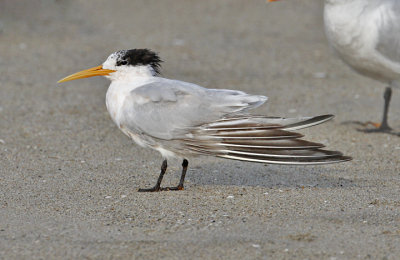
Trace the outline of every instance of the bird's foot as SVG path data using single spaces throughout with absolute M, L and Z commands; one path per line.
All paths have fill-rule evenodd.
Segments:
M 375 128 L 371 128 L 357 129 L 357 130 L 364 133 L 384 133 L 393 135 L 398 136 L 400 136 L 400 132 L 394 132 L 392 128 L 387 124 L 378 123 L 369 121 L 362 124 L 366 127 L 370 125 L 371 125 Z
M 357 128 L 357 131 L 365 133 L 385 133 L 400 136 L 400 133 L 394 132 L 392 128 L 387 124 L 378 123 L 370 121 L 365 122 L 357 121 L 345 121 L 347 122 L 343 122 L 343 124 L 352 124 L 364 127 L 365 128 Z M 370 126 L 374 127 L 372 128 L 368 127 Z
M 163 191 L 171 191 L 184 190 L 184 189 L 183 185 L 177 185 L 179 186 L 171 187 L 167 187 L 160 189 Z
M 367 128 L 363 129 L 357 129 L 357 131 L 365 133 L 379 133 L 388 134 L 400 137 L 400 132 L 395 132 L 390 128 Z
M 370 121 L 368 121 L 364 123 L 364 126 L 367 127 L 367 126 L 371 125 L 376 128 L 370 130 L 374 131 L 385 132 L 392 131 L 392 128 L 386 123 L 378 123 Z
M 138 189 L 138 192 L 158 192 L 162 190 L 159 186 L 157 186 L 159 187 L 155 186 L 151 188 L 142 188 Z
M 137 191 L 140 192 L 152 192 L 169 191 L 173 191 L 184 190 L 184 189 L 183 185 L 177 185 L 179 186 L 171 187 L 155 187 L 157 186 L 150 188 L 141 188 Z

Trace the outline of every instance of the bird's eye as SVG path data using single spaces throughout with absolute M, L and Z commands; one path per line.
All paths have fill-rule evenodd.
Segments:
M 128 61 L 127 63 L 127 60 L 121 60 L 119 61 L 118 61 L 116 65 L 118 66 L 123 65 L 127 65 Z

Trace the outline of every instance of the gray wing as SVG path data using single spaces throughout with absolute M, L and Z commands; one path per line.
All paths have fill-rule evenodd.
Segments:
M 190 137 L 190 131 L 195 127 L 218 120 L 226 115 L 242 112 L 248 109 L 256 107 L 265 102 L 267 98 L 263 96 L 249 95 L 240 91 L 226 90 L 208 89 L 192 84 L 180 81 L 171 80 L 160 78 L 158 81 L 144 85 L 131 91 L 129 96 L 125 100 L 122 109 L 122 124 L 132 131 L 140 132 L 158 138 L 168 140 L 178 138 L 185 138 Z
M 386 0 L 383 4 L 385 8 L 377 9 L 376 13 L 379 12 L 379 19 L 381 23 L 379 25 L 379 38 L 376 46 L 376 50 L 387 59 L 391 61 L 391 62 L 400 63 L 400 1 Z

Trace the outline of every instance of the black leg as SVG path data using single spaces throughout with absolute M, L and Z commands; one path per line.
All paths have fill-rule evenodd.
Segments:
M 384 108 L 383 117 L 382 122 L 379 128 L 380 130 L 385 131 L 391 130 L 391 129 L 388 124 L 388 116 L 389 106 L 392 94 L 392 90 L 391 87 L 387 87 L 385 90 L 384 95 L 384 101 L 385 99 Z
M 154 187 L 145 189 L 140 189 L 137 191 L 142 192 L 156 192 L 161 190 L 160 186 L 164 175 L 166 171 L 167 167 L 167 160 L 164 160 L 161 167 L 161 171 L 156 184 Z
M 187 172 L 188 164 L 188 160 L 184 159 L 182 165 L 182 172 L 180 180 L 178 187 L 182 187 L 181 188 L 183 191 L 183 186 L 185 178 L 186 172 Z
M 386 133 L 400 136 L 400 133 L 396 133 L 392 131 L 392 129 L 388 124 L 388 114 L 392 91 L 391 87 L 387 87 L 385 90 L 384 95 L 384 102 L 385 100 L 382 122 L 379 124 L 380 123 L 368 122 L 363 125 L 367 125 L 371 124 L 376 128 L 370 129 L 360 129 L 358 130 L 367 133 Z
M 178 185 L 179 186 L 174 187 L 170 187 L 162 188 L 162 190 L 184 190 L 184 182 L 188 166 L 188 160 L 186 159 L 184 159 L 182 163 L 182 171 L 180 181 Z

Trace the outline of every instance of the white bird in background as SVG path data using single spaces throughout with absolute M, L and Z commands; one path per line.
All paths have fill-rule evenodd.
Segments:
M 360 74 L 387 84 L 384 94 L 384 106 L 383 117 L 381 123 L 371 123 L 377 128 L 363 130 L 366 132 L 391 132 L 392 130 L 388 123 L 388 114 L 392 91 L 392 87 L 398 87 L 398 82 L 400 79 L 400 0 L 325 0 L 324 11 L 324 21 L 327 38 L 330 44 L 341 59 L 347 64 Z M 280 0 L 269 0 L 269 2 L 275 2 Z
M 359 73 L 363 75 L 382 82 L 389 85 L 385 88 L 384 97 L 384 106 L 383 117 L 381 123 L 373 123 L 378 128 L 365 131 L 370 132 L 390 132 L 391 128 L 388 124 L 388 114 L 392 91 L 392 87 L 397 85 L 400 78 L 400 0 L 325 0 L 324 15 L 325 29 L 327 37 L 331 45 L 341 59 Z
M 152 148 L 160 152 L 164 160 L 162 164 L 160 175 L 155 186 L 148 189 L 138 189 L 142 191 L 182 190 L 185 176 L 188 165 L 188 156 L 206 155 L 238 160 L 263 163 L 284 164 L 324 164 L 348 161 L 350 157 L 343 156 L 340 152 L 323 150 L 324 145 L 307 141 L 300 139 L 303 135 L 292 131 L 320 124 L 331 119 L 331 115 L 303 118 L 296 118 L 288 119 L 273 117 L 251 115 L 246 111 L 261 105 L 268 99 L 264 96 L 252 95 L 240 91 L 221 89 L 207 89 L 191 83 L 159 77 L 160 59 L 157 54 L 147 49 L 120 50 L 110 55 L 102 65 L 70 75 L 59 82 L 101 75 L 105 76 L 112 81 L 106 95 L 106 105 L 112 119 L 123 132 L 141 146 Z M 160 185 L 167 167 L 167 159 L 175 157 L 183 158 L 181 179 L 177 187 L 160 188 Z

